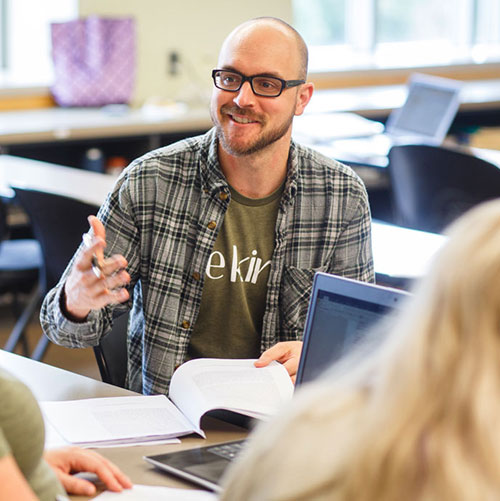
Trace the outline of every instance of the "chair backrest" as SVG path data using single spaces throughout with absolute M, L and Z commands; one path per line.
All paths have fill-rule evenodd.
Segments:
M 101 377 L 103 382 L 126 388 L 127 364 L 128 357 L 127 346 L 128 313 L 125 313 L 113 319 L 113 326 L 110 332 L 100 340 L 99 345 L 94 347 L 94 353 Z
M 439 233 L 453 220 L 478 203 L 500 196 L 500 168 L 475 156 L 442 147 L 423 145 L 401 145 L 392 147 L 389 153 L 389 164 L 388 169 L 391 183 L 396 222 L 401 225 L 420 230 Z
M 98 207 L 72 198 L 45 192 L 17 187 L 13 187 L 17 198 L 27 213 L 31 221 L 34 233 L 41 245 L 44 263 L 43 284 L 44 293 L 56 285 L 82 240 L 82 234 L 90 228 L 86 217 L 97 213 Z M 128 314 L 123 314 L 113 320 L 113 327 L 94 350 L 102 381 L 124 387 L 127 369 L 127 351 L 126 342 L 128 318 Z
M 98 207 L 75 199 L 51 193 L 17 187 L 13 187 L 16 197 L 30 218 L 34 234 L 42 248 L 44 265 L 43 280 L 43 288 L 45 292 L 55 286 L 82 240 L 82 234 L 89 229 L 87 218 L 91 214 L 96 215 Z

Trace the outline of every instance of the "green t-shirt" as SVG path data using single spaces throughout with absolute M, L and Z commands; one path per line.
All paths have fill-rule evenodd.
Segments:
M 243 196 L 230 187 L 231 199 L 206 269 L 200 311 L 192 333 L 188 350 L 188 358 L 208 357 L 213 358 L 257 358 L 260 354 L 260 341 L 267 290 L 267 284 L 272 256 L 274 249 L 275 227 L 283 186 L 264 199 L 251 199 Z
M 0 368 L 0 393 L 1 397 L 0 414 L 0 457 L 12 454 L 19 468 L 38 498 L 42 501 L 54 501 L 57 495 L 65 495 L 65 491 L 52 470 L 42 457 L 45 437 L 43 419 L 37 403 L 31 391 L 22 383 L 7 372 Z

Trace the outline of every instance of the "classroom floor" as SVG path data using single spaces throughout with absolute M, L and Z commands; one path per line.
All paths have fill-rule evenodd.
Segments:
M 61 347 L 51 343 L 42 361 L 45 363 L 58 367 L 99 380 L 101 379 L 92 348 L 82 349 L 73 349 Z M 12 310 L 12 306 L 8 298 L 1 297 L 0 300 L 0 347 L 4 346 L 7 340 L 11 330 L 15 323 L 15 317 Z M 37 312 L 34 316 L 27 331 L 29 348 L 33 350 L 39 340 L 42 333 Z M 16 353 L 21 354 L 20 345 L 16 349 Z

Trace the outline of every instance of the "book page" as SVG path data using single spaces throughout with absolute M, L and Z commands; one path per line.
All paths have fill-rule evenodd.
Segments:
M 190 433 L 194 431 L 192 426 L 173 404 L 163 395 L 151 396 L 113 397 L 40 403 L 44 416 L 64 439 L 74 444 L 83 444 L 100 442 L 127 441 L 149 438 L 171 438 Z
M 170 387 L 170 398 L 192 423 L 199 426 L 200 420 L 203 414 L 210 410 L 217 409 L 225 409 L 256 417 L 262 417 L 274 415 L 282 404 L 290 399 L 293 393 L 293 384 L 284 366 L 274 361 L 268 367 L 258 368 L 254 366 L 254 359 L 237 360 L 219 359 L 196 359 L 187 362 L 179 367 L 174 374 Z

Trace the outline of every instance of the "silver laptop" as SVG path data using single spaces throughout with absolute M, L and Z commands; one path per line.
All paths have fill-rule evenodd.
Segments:
M 312 381 L 357 345 L 382 317 L 401 304 L 408 294 L 402 291 L 356 281 L 324 273 L 316 273 L 313 284 L 303 338 L 303 347 L 297 377 L 296 386 Z M 245 439 L 215 445 L 144 457 L 147 462 L 162 470 L 216 492 L 220 492 L 219 481 L 227 466 L 245 445 Z
M 341 160 L 363 161 L 378 157 L 386 157 L 392 145 L 410 143 L 440 145 L 444 139 L 456 115 L 460 102 L 460 96 L 461 82 L 455 80 L 415 73 L 411 75 L 407 85 L 408 91 L 406 100 L 402 107 L 392 111 L 387 120 L 383 133 L 364 138 L 358 138 L 339 140 L 334 142 L 335 155 Z

